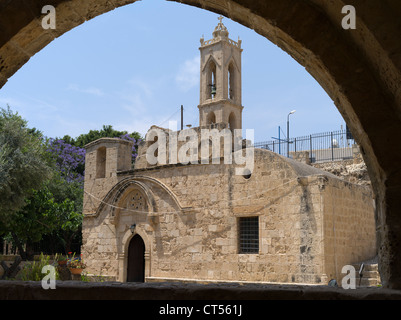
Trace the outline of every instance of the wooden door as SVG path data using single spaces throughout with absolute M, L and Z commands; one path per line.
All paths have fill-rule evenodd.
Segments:
M 144 262 L 145 245 L 143 240 L 137 233 L 131 240 L 129 245 L 128 252 L 127 276 L 127 282 L 144 282 L 145 260 Z

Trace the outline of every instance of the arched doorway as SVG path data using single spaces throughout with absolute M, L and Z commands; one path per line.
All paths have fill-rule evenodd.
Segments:
M 145 251 L 145 245 L 143 240 L 137 233 L 131 240 L 129 244 L 128 250 L 127 269 L 127 282 L 144 282 L 145 278 L 145 257 L 144 259 Z

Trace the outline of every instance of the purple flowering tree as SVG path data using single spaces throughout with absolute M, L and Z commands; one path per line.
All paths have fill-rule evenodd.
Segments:
M 66 142 L 62 139 L 49 138 L 47 142 L 47 150 L 55 162 L 57 169 L 63 178 L 68 182 L 83 182 L 84 178 L 85 158 L 85 149 Z M 134 162 L 138 155 L 137 148 L 142 139 L 133 137 L 130 134 L 126 133 L 115 138 L 117 138 L 133 142 L 132 153 L 132 162 Z
M 84 178 L 85 154 L 85 149 L 78 147 L 70 145 L 72 144 L 67 143 L 60 139 L 56 139 L 50 138 L 47 145 L 48 145 L 47 150 L 51 156 L 55 161 L 55 163 L 60 174 L 67 182 L 83 182 Z
M 136 162 L 135 161 L 138 155 L 138 153 L 137 151 L 139 143 L 143 140 L 141 139 L 137 139 L 133 137 L 129 134 L 128 133 L 117 137 L 124 140 L 132 141 L 133 142 L 132 153 L 132 162 Z

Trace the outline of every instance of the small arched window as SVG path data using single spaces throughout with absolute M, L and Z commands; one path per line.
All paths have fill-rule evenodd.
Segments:
M 229 99 L 234 100 L 235 96 L 235 73 L 233 63 L 230 63 L 228 70 L 228 95 Z
M 207 115 L 207 125 L 213 124 L 216 123 L 216 117 L 214 112 L 213 111 L 211 112 Z
M 231 114 L 230 113 L 228 121 L 229 129 L 233 130 L 236 129 L 236 118 L 234 113 L 232 111 Z
M 97 150 L 96 155 L 96 178 L 105 178 L 106 174 L 106 147 L 101 147 Z
M 215 61 L 210 61 L 208 71 L 207 82 L 208 80 L 207 87 L 207 98 L 210 99 L 214 99 L 215 96 L 217 92 L 217 88 L 216 71 L 216 64 L 213 62 Z

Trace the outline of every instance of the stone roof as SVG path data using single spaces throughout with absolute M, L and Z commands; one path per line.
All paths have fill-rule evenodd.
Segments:
M 299 176 L 323 175 L 334 178 L 339 179 L 339 177 L 333 174 L 303 163 L 292 159 L 290 158 L 283 157 L 288 164 L 294 169 Z
M 265 152 L 270 154 L 271 156 L 280 158 L 280 159 L 288 164 L 295 172 L 299 177 L 303 177 L 315 175 L 324 175 L 332 178 L 339 179 L 341 179 L 339 177 L 333 174 L 314 167 L 296 160 L 280 155 L 269 150 L 255 148 L 255 152 L 259 151 L 260 152 Z

